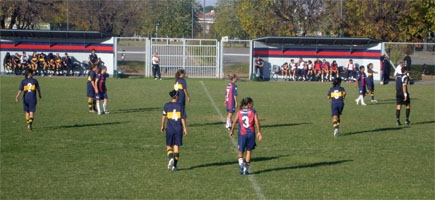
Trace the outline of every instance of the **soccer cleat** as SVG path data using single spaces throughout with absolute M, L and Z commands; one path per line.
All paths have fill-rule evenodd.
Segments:
M 402 125 L 401 124 L 401 123 L 398 119 L 396 122 L 397 127 L 398 126 Z
M 154 78 L 154 80 L 157 80 L 157 78 Z
M 359 105 L 359 100 L 357 99 L 355 99 L 356 104 Z
M 91 113 L 95 112 L 95 110 L 89 110 L 90 114 Z
M 243 175 L 248 175 L 249 174 L 248 170 L 249 166 L 248 164 L 245 164 L 243 171 Z
M 375 103 L 379 102 L 376 100 L 371 100 L 371 102 Z
M 111 112 L 106 111 L 102 112 L 105 114 L 109 114 Z
M 168 169 L 171 170 L 173 170 L 174 164 L 174 160 L 172 157 L 169 161 L 168 165 Z
M 32 130 L 32 125 L 28 124 L 27 128 L 30 133 Z
M 410 125 L 412 123 L 408 120 L 406 120 L 405 123 L 406 125 Z
M 336 138 L 339 134 L 339 130 L 340 129 L 336 128 L 334 130 L 334 135 Z
M 105 113 L 98 112 L 98 115 L 104 114 Z
M 178 168 L 174 166 L 173 166 L 171 170 L 174 171 L 178 171 Z
M 240 166 L 239 164 L 239 173 L 242 174 L 243 174 L 244 170 L 244 164 L 243 162 Z
M 363 102 L 361 104 L 361 105 L 365 106 L 368 105 Z

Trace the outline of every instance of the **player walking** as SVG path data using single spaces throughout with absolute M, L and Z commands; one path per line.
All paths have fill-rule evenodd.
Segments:
M 16 103 L 17 101 L 18 103 L 20 94 L 23 92 L 23 103 L 27 125 L 28 130 L 32 132 L 32 127 L 34 119 L 34 114 L 36 111 L 37 100 L 36 95 L 36 91 L 40 97 L 38 98 L 42 98 L 39 84 L 37 80 L 33 78 L 33 71 L 32 69 L 28 69 L 25 74 L 25 79 L 21 81 L 16 97 Z
M 371 98 L 371 102 L 377 102 L 374 97 L 374 81 L 373 74 L 378 74 L 378 72 L 374 71 L 373 68 L 373 63 L 369 63 L 367 73 L 367 88 L 369 95 L 370 93 Z
M 178 170 L 177 166 L 179 159 L 179 154 L 180 148 L 182 145 L 183 134 L 185 137 L 187 134 L 187 129 L 185 121 L 186 116 L 184 110 L 184 106 L 176 102 L 179 100 L 179 91 L 173 90 L 169 92 L 170 97 L 173 99 L 169 102 L 164 105 L 163 114 L 161 121 L 161 130 L 162 134 L 165 129 L 166 131 L 166 143 L 168 159 L 169 159 L 168 168 L 169 170 L 176 171 Z M 166 130 L 165 124 L 167 124 Z
M 101 67 L 100 71 L 97 75 L 96 79 L 95 83 L 96 82 L 98 92 L 96 95 L 96 103 L 97 107 L 98 115 L 105 114 L 109 114 L 109 112 L 107 110 L 107 105 L 108 99 L 106 83 L 106 73 L 107 69 L 104 65 L 103 67 Z M 103 100 L 103 109 L 101 112 L 100 104 L 100 100 Z
M 251 153 L 253 149 L 255 149 L 256 144 L 255 139 L 255 125 L 257 128 L 257 137 L 259 141 L 262 140 L 261 128 L 259 120 L 258 115 L 255 109 L 253 109 L 254 103 L 251 97 L 247 97 L 241 100 L 241 104 L 233 123 L 230 132 L 230 137 L 233 137 L 236 124 L 238 122 L 238 155 L 239 173 L 246 175 L 250 173 L 248 172 L 251 160 Z M 246 150 L 245 162 L 243 159 L 243 155 Z
M 229 77 L 231 82 L 227 84 L 226 89 L 224 105 L 226 106 L 226 109 L 228 113 L 226 123 L 226 129 L 230 130 L 231 129 L 232 121 L 232 116 L 237 106 L 237 94 L 238 96 L 236 81 L 237 83 L 238 78 L 236 74 L 230 74 Z
M 342 81 L 340 77 L 333 79 L 333 87 L 329 90 L 327 95 L 329 100 L 330 98 L 331 100 L 331 110 L 333 121 L 334 132 L 334 136 L 338 136 L 339 133 L 340 117 L 344 108 L 344 99 L 346 95 L 346 91 L 345 90 L 341 85 L 341 81 Z

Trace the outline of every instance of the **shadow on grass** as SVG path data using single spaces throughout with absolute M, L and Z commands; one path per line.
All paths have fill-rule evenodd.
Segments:
M 85 127 L 98 126 L 115 125 L 115 124 L 128 123 L 126 122 L 107 122 L 103 123 L 99 123 L 83 124 L 63 125 L 59 126 L 47 127 L 40 128 L 40 129 L 51 130 L 59 129 L 72 128 L 78 128 Z
M 188 127 L 198 127 L 203 126 L 218 125 L 223 125 L 221 126 L 225 125 L 225 122 L 217 121 L 219 122 L 213 122 L 201 123 L 189 124 Z
M 341 160 L 337 161 L 321 162 L 320 162 L 308 164 L 293 166 L 283 167 L 267 169 L 250 173 L 251 174 L 258 174 L 275 171 L 284 170 L 299 169 L 304 168 L 308 168 L 324 166 L 329 166 L 353 161 L 354 160 Z
M 261 128 L 272 127 L 282 127 L 295 126 L 300 125 L 311 124 L 313 123 L 286 123 L 284 124 L 275 124 L 265 125 L 261 125 Z
M 128 109 L 114 110 L 113 114 L 114 113 L 126 113 L 141 112 L 151 111 L 158 110 L 163 110 L 163 107 L 157 107 L 153 108 L 142 108 Z
M 210 167 L 214 167 L 228 165 L 238 165 L 237 162 L 237 160 L 230 160 L 232 161 L 227 161 L 210 163 L 193 166 L 189 167 L 190 168 L 180 169 L 181 170 L 191 170 L 197 168 Z M 263 157 L 252 158 L 252 161 L 255 162 L 266 161 L 280 158 L 281 157 L 285 157 L 289 155 L 283 155 L 281 156 Z
M 356 134 L 368 133 L 377 132 L 381 132 L 395 130 L 399 130 L 403 128 L 406 128 L 407 126 L 402 125 L 402 127 L 397 127 L 381 128 L 369 130 L 365 130 L 361 131 L 353 132 L 342 134 L 342 136 L 348 136 Z
M 414 122 L 416 123 L 412 122 L 411 125 L 426 124 L 435 124 L 435 121 L 425 121 L 423 122 Z

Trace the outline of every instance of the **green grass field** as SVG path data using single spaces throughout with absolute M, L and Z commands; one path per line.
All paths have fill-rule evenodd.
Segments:
M 229 137 L 223 122 L 226 115 L 223 96 L 227 80 L 209 79 L 187 79 L 192 101 L 186 106 L 188 133 L 180 152 L 179 172 L 168 171 L 164 135 L 159 130 L 163 104 L 170 100 L 168 94 L 174 80 L 155 81 L 149 78 L 108 79 L 109 115 L 100 115 L 88 112 L 86 97 L 86 80 L 82 78 L 37 78 L 42 88 L 42 98 L 38 103 L 33 132 L 27 131 L 21 102 L 15 103 L 15 97 L 21 77 L 7 77 L 1 76 L 1 111 L 1 188 L 0 199 L 435 199 L 435 85 L 413 85 L 409 87 L 412 103 L 411 118 L 412 126 L 395 126 L 395 90 L 393 84 L 376 87 L 376 97 L 379 102 L 373 105 L 366 96 L 367 106 L 357 106 L 353 100 L 358 96 L 352 84 L 343 84 L 348 93 L 341 122 L 340 137 L 333 137 L 332 121 L 330 115 L 330 101 L 325 97 L 331 83 L 273 82 L 238 82 L 239 99 L 249 96 L 253 98 L 262 126 L 264 139 L 258 142 L 254 151 L 249 176 L 239 175 L 237 163 L 237 139 Z M 402 109 L 402 123 L 406 113 Z

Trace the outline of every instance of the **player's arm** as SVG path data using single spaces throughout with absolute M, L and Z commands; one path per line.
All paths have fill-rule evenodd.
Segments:
M 254 120 L 257 127 L 257 137 L 259 141 L 262 140 L 261 128 L 260 123 L 258 118 L 258 114 L 256 113 L 255 112 Z
M 190 103 L 190 100 L 191 102 L 190 96 L 187 89 L 185 89 L 187 88 L 183 89 L 185 94 L 187 97 L 188 102 Z
M 230 134 L 229 133 L 230 137 L 233 137 L 234 133 L 234 131 L 237 121 L 238 123 L 238 117 L 239 119 L 238 114 L 236 114 L 231 127 Z
M 404 101 L 406 101 L 408 97 L 407 90 L 407 84 L 402 84 L 402 88 L 404 96 Z
M 16 97 L 16 102 L 20 101 L 19 100 L 19 96 L 21 95 L 22 91 L 23 90 L 18 90 Z
M 238 103 L 237 96 L 234 96 L 235 104 L 235 108 L 239 107 L 238 106 Z
M 342 91 L 342 96 L 343 94 L 342 98 L 345 99 L 346 95 L 346 91 Z
M 184 136 L 187 136 L 188 132 L 187 134 L 187 129 L 185 121 L 184 117 L 183 119 L 182 117 L 181 121 L 183 128 L 183 129 Z
M 36 90 L 40 99 L 42 98 L 41 91 L 39 85 L 36 87 Z
M 163 133 L 165 129 L 165 125 L 166 117 L 167 116 L 163 115 L 161 121 L 161 129 L 160 129 L 162 133 Z

